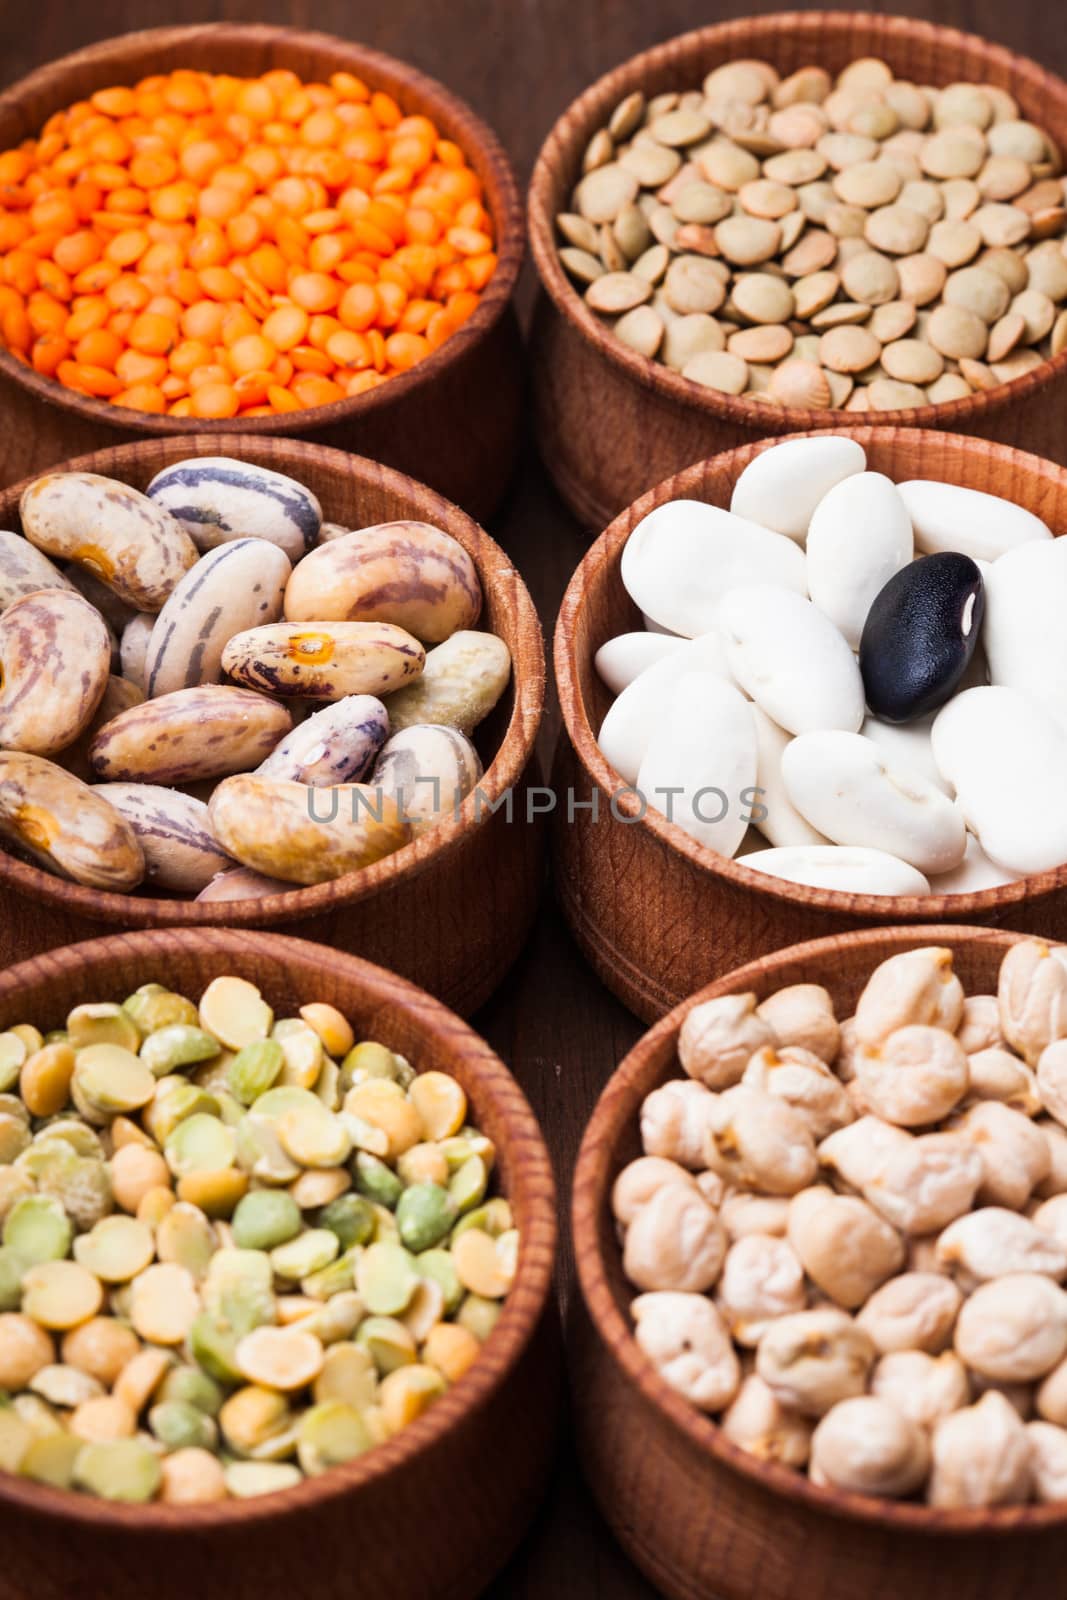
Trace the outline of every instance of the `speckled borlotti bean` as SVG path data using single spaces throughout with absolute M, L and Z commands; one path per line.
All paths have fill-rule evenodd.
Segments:
M 274 623 L 281 617 L 284 592 L 292 570 L 288 556 L 274 544 L 259 538 L 230 540 L 205 555 L 178 583 L 156 620 L 148 644 L 143 667 L 145 691 L 149 698 L 201 684 L 218 682 L 221 677 L 224 645 L 236 634 L 261 625 Z
M 418 681 L 389 696 L 386 703 L 393 733 L 416 724 L 428 723 L 451 726 L 468 735 L 487 717 L 507 687 L 511 672 L 511 658 L 507 645 L 497 635 L 463 629 L 427 653 L 423 675 Z
M 123 631 L 120 642 L 120 663 L 122 676 L 136 686 L 143 695 L 145 684 L 145 667 L 149 644 L 156 620 L 155 613 L 139 612 L 131 620 Z
M 395 799 L 413 834 L 417 835 L 443 817 L 452 815 L 483 774 L 482 763 L 473 745 L 457 728 L 443 726 L 415 724 L 392 736 L 383 747 L 370 781 L 371 788 Z
M 133 890 L 144 877 L 145 863 L 142 849 L 131 827 L 109 803 L 64 769 L 36 755 L 0 750 L 0 834 L 23 849 L 53 873 L 89 887 L 123 893 Z
M 24 491 L 20 505 L 22 523 L 27 539 L 50 556 L 71 560 L 86 568 L 129 604 L 139 609 L 158 613 L 183 574 L 197 562 L 196 546 L 170 513 L 124 483 L 91 473 L 56 473 L 39 478 Z
M 211 881 L 196 897 L 197 902 L 210 903 L 263 898 L 290 891 L 291 885 L 281 880 L 272 878 L 243 867 L 237 867 L 217 874 Z
M 92 718 L 102 698 L 109 677 L 111 650 L 107 627 L 97 611 L 78 594 L 61 588 L 33 592 L 11 605 L 0 618 L 0 746 L 46 755 L 61 751 L 78 737 Z
M 146 861 L 146 886 L 194 895 L 205 889 L 217 874 L 231 866 L 231 859 L 220 847 L 211 830 L 207 805 L 177 790 L 152 784 L 111 783 L 99 785 L 93 791 L 106 799 L 130 824 L 140 843 Z
M 226 542 L 247 537 L 265 540 L 278 547 L 293 564 L 315 545 L 321 526 L 321 507 L 316 497 L 308 488 L 282 473 L 226 457 L 203 457 L 178 463 L 160 472 L 148 485 L 147 496 L 170 513 L 203 552 Z
M 258 873 L 297 884 L 310 885 L 332 880 L 365 867 L 396 850 L 408 840 L 395 802 L 362 785 L 338 785 L 326 792 L 301 784 L 266 778 L 255 774 L 240 774 L 221 782 L 210 801 L 209 814 L 216 837 L 234 858 Z
M 324 707 L 293 729 L 257 768 L 260 776 L 320 786 L 360 781 L 379 752 L 388 734 L 388 717 L 382 701 L 370 695 L 352 695 Z
M 457 540 L 432 525 L 417 521 L 395 521 L 361 529 L 329 541 L 304 559 L 290 581 L 285 600 L 285 616 L 292 621 L 392 621 L 428 644 L 437 644 L 458 630 L 475 626 L 482 608 L 482 590 L 473 561 Z
M 342 622 L 278 623 L 238 633 L 227 642 L 222 655 L 223 670 L 243 685 L 287 696 L 332 701 L 354 694 L 386 695 L 422 674 L 426 657 L 422 647 L 412 635 L 390 623 Z
M 75 586 L 48 558 L 21 535 L 7 531 L 0 531 L 0 615 L 16 601 L 39 590 L 53 588 L 71 591 Z
M 97 778 L 107 781 L 149 782 L 171 785 L 228 774 L 256 766 L 291 728 L 291 717 L 285 708 L 252 691 L 221 685 L 205 685 L 147 701 L 122 713 L 99 731 L 91 746 L 90 761 Z
M 52 757 L 57 763 L 86 783 L 92 783 L 94 776 L 88 757 L 92 742 L 100 728 L 126 710 L 143 702 L 144 696 L 138 687 L 124 678 L 113 674 L 108 677 L 102 698 L 92 718 L 77 739 Z

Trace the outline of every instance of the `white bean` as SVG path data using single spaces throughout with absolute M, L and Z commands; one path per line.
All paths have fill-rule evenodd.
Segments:
M 730 667 L 739 684 L 774 721 L 793 734 L 836 728 L 856 732 L 864 718 L 864 692 L 857 662 L 843 636 L 822 612 L 795 590 L 768 582 L 735 586 L 723 598 L 719 612 Z

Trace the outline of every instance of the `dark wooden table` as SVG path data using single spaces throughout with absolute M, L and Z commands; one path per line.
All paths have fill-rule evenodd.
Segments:
M 35 0 L 29 9 L 13 0 L 0 0 L 0 85 L 5 86 L 43 62 L 98 39 L 154 25 L 220 21 L 284 23 L 350 36 L 404 58 L 442 80 L 474 106 L 499 133 L 524 183 L 551 122 L 590 81 L 635 52 L 687 29 L 736 15 L 786 9 L 786 3 L 722 4 L 693 0 L 388 0 L 373 6 L 358 0 L 75 0 Z M 605 1079 L 642 1029 L 586 969 L 547 893 L 542 913 L 528 948 L 504 988 L 474 1021 L 516 1072 L 541 1120 L 555 1160 L 564 1202 L 580 1135 Z M 557 1473 L 524 1543 L 486 1600 L 654 1600 L 655 1591 L 619 1552 L 591 1501 L 568 1445 L 564 1418 Z M 507 503 L 491 529 L 516 560 L 540 609 L 549 643 L 559 600 L 587 542 L 552 490 L 530 441 Z M 1067 72 L 1067 7 L 1042 0 L 899 0 L 888 8 L 983 34 Z M 561 1305 L 564 1313 L 573 1282 L 569 1242 L 564 1235 L 559 1276 Z M 540 746 L 547 768 L 559 719 L 551 704 Z M 521 290 L 524 313 L 533 299 L 530 270 Z

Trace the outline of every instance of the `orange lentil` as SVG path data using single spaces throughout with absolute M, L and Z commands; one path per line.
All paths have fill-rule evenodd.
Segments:
M 0 344 L 40 373 L 83 393 L 153 413 L 214 419 L 288 412 L 363 393 L 425 359 L 471 315 L 497 267 L 494 230 L 481 183 L 461 149 L 422 114 L 407 115 L 393 97 L 342 71 L 323 83 L 304 83 L 288 69 L 273 69 L 254 79 L 180 69 L 103 89 L 50 117 L 37 139 L 0 153 Z

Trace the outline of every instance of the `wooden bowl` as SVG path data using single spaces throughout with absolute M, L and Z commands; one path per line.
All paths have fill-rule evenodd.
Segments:
M 517 448 L 521 400 L 521 346 L 511 300 L 525 250 L 521 201 L 509 160 L 494 133 L 461 101 L 435 80 L 389 55 L 326 34 L 257 24 L 220 23 L 132 32 L 82 49 L 36 71 L 0 96 L 0 150 L 37 135 L 48 116 L 108 85 L 132 83 L 147 75 L 182 67 L 251 76 L 282 66 L 311 81 L 346 70 L 393 95 L 406 112 L 427 114 L 461 147 L 483 183 L 496 232 L 499 263 L 475 313 L 447 342 L 417 367 L 358 397 L 292 413 L 217 423 L 145 414 L 73 393 L 0 352 L 0 402 L 6 423 L 0 445 L 0 482 L 11 483 L 68 457 L 135 439 L 229 433 L 298 437 L 359 452 L 415 475 L 483 519 L 495 508 L 510 478 Z
M 225 926 L 275 929 L 362 954 L 426 988 L 466 1015 L 486 1000 L 521 950 L 540 895 L 541 830 L 527 821 L 526 785 L 544 701 L 544 655 L 540 625 L 527 589 L 506 555 L 468 515 L 426 487 L 395 471 L 354 455 L 299 441 L 212 433 L 140 441 L 66 462 L 62 469 L 101 472 L 142 489 L 161 468 L 191 456 L 226 454 L 291 475 L 319 495 L 327 519 L 356 527 L 405 517 L 426 520 L 452 534 L 471 553 L 481 578 L 486 603 L 479 626 L 497 633 L 510 647 L 513 665 L 512 684 L 476 736 L 487 773 L 456 815 L 387 858 L 343 879 L 256 900 L 209 903 L 95 891 L 61 879 L 0 850 L 0 964 L 100 934 L 102 923 L 114 928 Z M 19 529 L 18 505 L 23 484 L 0 495 L 0 528 Z M 492 807 L 512 793 L 513 817 Z
M 255 982 L 276 1011 L 287 1013 L 315 998 L 336 1005 L 358 1029 L 419 1063 L 452 1073 L 469 1097 L 473 1118 L 497 1145 L 499 1178 L 522 1233 L 518 1279 L 492 1335 L 470 1372 L 415 1424 L 357 1461 L 270 1497 L 205 1506 L 114 1505 L 0 1473 L 0 1600 L 66 1600 L 77 1591 L 124 1600 L 186 1600 L 189 1595 L 218 1593 L 224 1579 L 227 1600 L 351 1600 L 354 1591 L 413 1600 L 465 1600 L 481 1591 L 525 1530 L 548 1469 L 555 1425 L 555 1348 L 548 1319 L 556 1232 L 555 1196 L 550 1162 L 532 1111 L 511 1075 L 491 1049 L 441 1003 L 366 961 L 299 940 L 228 929 L 146 931 L 96 940 L 22 962 L 0 974 L 0 1029 L 30 1018 L 59 1027 L 73 1004 L 123 997 L 144 982 L 158 981 L 195 997 L 216 975 L 235 974 Z
M 555 633 L 555 666 L 565 730 L 556 749 L 554 842 L 559 898 L 578 942 L 603 981 L 644 1020 L 653 1020 L 718 975 L 770 951 L 804 940 L 881 923 L 965 921 L 988 923 L 1056 936 L 1067 930 L 1067 865 L 1003 886 L 965 895 L 877 896 L 807 888 L 754 871 L 707 849 L 651 808 L 641 821 L 636 800 L 598 750 L 595 736 L 612 699 L 593 667 L 595 652 L 607 639 L 643 624 L 623 587 L 618 566 L 630 530 L 656 506 L 683 496 L 727 507 L 735 480 L 755 455 L 779 442 L 769 438 L 691 466 L 646 494 L 610 525 L 579 566 L 565 594 Z M 1067 470 L 1024 452 L 959 435 L 881 426 L 833 429 L 856 439 L 867 451 L 868 466 L 899 481 L 914 477 L 934 478 L 1010 497 L 1057 528 L 1067 529 Z M 581 804 L 595 799 L 597 814 Z
M 576 1168 L 572 1220 L 580 1288 L 569 1355 L 583 1465 L 601 1509 L 630 1556 L 672 1600 L 849 1600 L 874 1591 L 893 1600 L 1025 1600 L 1037 1590 L 1042 1574 L 1060 1570 L 1067 1555 L 1067 1504 L 947 1511 L 817 1487 L 784 1465 L 761 1462 L 726 1439 L 716 1424 L 690 1406 L 658 1373 L 633 1338 L 627 1307 L 635 1292 L 625 1279 L 610 1207 L 611 1186 L 622 1166 L 641 1153 L 637 1119 L 644 1096 L 669 1078 L 683 1076 L 675 1055 L 679 1028 L 691 1007 L 715 996 L 753 990 L 761 999 L 785 984 L 817 981 L 831 991 L 839 1017 L 849 1015 L 872 967 L 896 952 L 932 943 L 952 947 L 957 971 L 968 993 L 994 991 L 1000 959 L 1022 935 L 949 925 L 871 930 L 794 946 L 743 967 L 685 1001 L 640 1040 L 608 1083 L 586 1130 Z
M 757 57 L 770 61 L 783 75 L 815 62 L 834 72 L 864 54 L 884 58 L 902 78 L 933 84 L 983 80 L 1001 86 L 1017 97 L 1022 113 L 1050 132 L 1062 147 L 1067 141 L 1067 83 L 1032 61 L 969 34 L 918 20 L 860 12 L 811 11 L 748 17 L 688 33 L 640 54 L 600 79 L 568 108 L 548 135 L 535 169 L 529 194 L 528 219 L 533 255 L 545 292 L 540 301 L 533 344 L 535 408 L 542 455 L 563 497 L 584 524 L 598 530 L 647 488 L 694 461 L 769 433 L 781 434 L 850 422 L 855 414 L 773 406 L 716 393 L 623 346 L 586 306 L 559 263 L 553 219 L 568 206 L 586 144 L 624 95 L 638 89 L 650 94 L 698 86 L 710 69 L 736 58 Z M 953 402 L 878 414 L 880 422 L 953 429 L 1035 449 L 1057 460 L 1067 461 L 1067 441 L 1057 419 L 1067 391 L 1067 352 L 1006 385 Z

